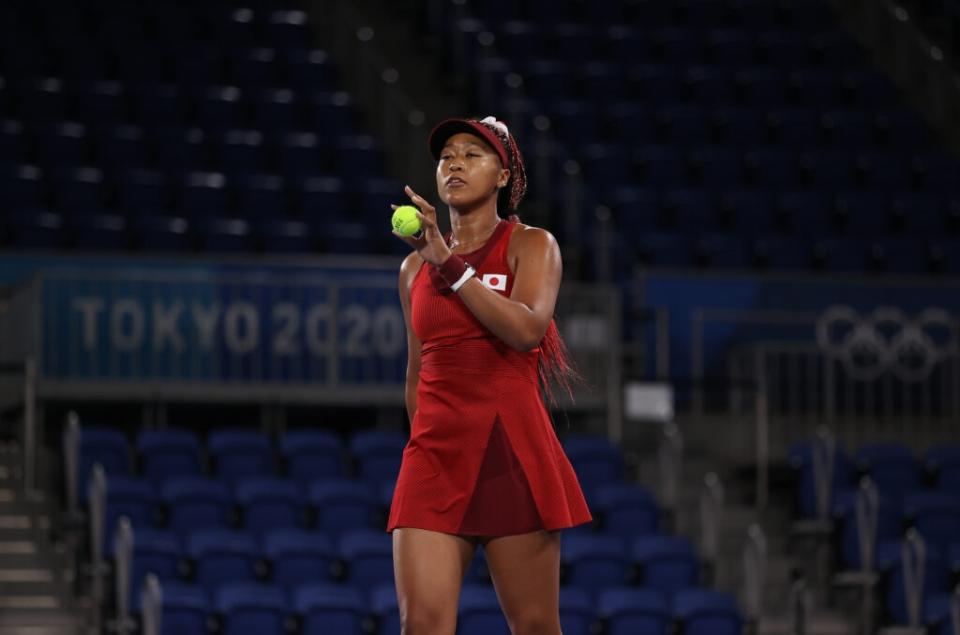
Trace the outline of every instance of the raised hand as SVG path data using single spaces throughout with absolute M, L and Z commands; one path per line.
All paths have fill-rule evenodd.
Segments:
M 413 191 L 409 186 L 405 186 L 404 190 L 413 204 L 419 208 L 417 215 L 421 222 L 422 230 L 413 236 L 403 236 L 394 231 L 393 234 L 416 250 L 424 260 L 436 265 L 442 264 L 452 253 L 444 240 L 436 221 L 436 211 L 434 206 Z M 396 205 L 391 206 L 396 209 Z

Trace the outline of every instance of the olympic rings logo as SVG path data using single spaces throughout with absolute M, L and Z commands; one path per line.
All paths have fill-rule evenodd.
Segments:
M 889 371 L 905 382 L 919 382 L 928 378 L 936 365 L 944 359 L 957 353 L 958 325 L 945 310 L 930 307 L 911 319 L 900 309 L 889 307 L 879 307 L 865 316 L 846 306 L 833 306 L 826 310 L 816 324 L 817 345 L 830 358 L 840 361 L 853 379 L 860 381 L 872 381 Z

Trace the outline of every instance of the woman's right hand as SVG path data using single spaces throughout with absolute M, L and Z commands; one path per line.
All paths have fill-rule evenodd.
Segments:
M 409 186 L 405 186 L 404 190 L 413 204 L 417 206 L 420 210 L 417 215 L 421 222 L 421 231 L 413 236 L 403 236 L 394 231 L 393 234 L 416 250 L 425 261 L 438 266 L 444 263 L 452 253 L 445 241 L 436 221 L 436 210 L 431 204 L 413 191 Z

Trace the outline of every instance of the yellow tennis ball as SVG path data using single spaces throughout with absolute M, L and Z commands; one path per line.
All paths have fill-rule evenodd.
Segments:
M 411 236 L 419 232 L 421 228 L 421 222 L 417 215 L 418 209 L 410 205 L 403 205 L 396 208 L 392 216 L 391 223 L 394 231 L 403 236 Z

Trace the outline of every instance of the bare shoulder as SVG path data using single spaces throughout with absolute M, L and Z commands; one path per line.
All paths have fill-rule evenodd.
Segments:
M 403 288 L 408 288 L 412 282 L 413 278 L 421 267 L 424 261 L 418 252 L 413 251 L 402 261 L 399 272 L 399 279 L 400 283 Z
M 558 249 L 557 241 L 553 235 L 546 229 L 518 223 L 511 237 L 509 247 L 511 251 L 520 250 L 524 252 L 535 253 L 539 251 L 543 253 L 549 253 Z

